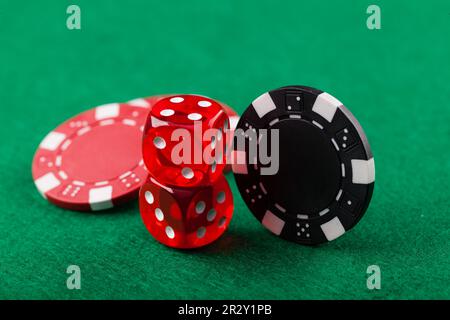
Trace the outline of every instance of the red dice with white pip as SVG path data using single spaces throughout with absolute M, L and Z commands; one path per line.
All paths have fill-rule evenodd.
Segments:
M 229 119 L 221 103 L 210 98 L 196 95 L 176 95 L 163 97 L 152 106 L 145 125 L 142 149 L 144 162 L 149 172 L 149 178 L 140 190 L 139 201 L 141 216 L 145 225 L 152 236 L 160 242 L 168 246 L 181 249 L 198 248 L 209 244 L 219 238 L 227 228 L 233 214 L 234 207 L 232 193 L 223 173 L 226 163 L 227 144 L 231 135 Z

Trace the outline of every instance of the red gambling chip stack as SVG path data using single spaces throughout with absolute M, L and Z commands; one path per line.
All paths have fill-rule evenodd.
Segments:
M 236 124 L 236 119 L 229 119 L 237 116 L 232 109 L 217 101 L 207 97 L 195 95 L 172 95 L 161 99 L 152 106 L 146 121 L 142 146 L 143 160 L 149 172 L 149 177 L 141 189 L 139 197 L 141 216 L 148 230 L 155 239 L 169 247 L 188 249 L 207 245 L 219 238 L 227 228 L 232 217 L 234 204 L 230 188 L 223 174 L 225 167 L 225 149 L 228 145 L 230 126 Z

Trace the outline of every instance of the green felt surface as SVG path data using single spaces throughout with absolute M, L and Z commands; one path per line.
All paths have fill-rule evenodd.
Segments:
M 176 1 L 140 1 L 76 0 L 82 11 L 82 30 L 69 31 L 66 27 L 68 1 L 23 1 L 1 0 L 0 7 L 0 188 L 0 298 L 56 298 L 60 299 L 111 298 L 173 299 L 177 298 L 370 299 L 449 298 L 450 270 L 449 266 L 450 94 L 450 3 L 446 1 L 375 1 L 382 9 L 382 30 L 370 31 L 366 26 L 368 1 Z M 373 199 L 365 216 L 355 228 L 334 242 L 315 248 L 305 247 L 284 241 L 268 233 L 249 212 L 236 189 L 233 178 L 229 177 L 235 197 L 235 215 L 228 231 L 218 242 L 201 250 L 186 252 L 169 249 L 155 242 L 143 226 L 136 203 L 101 213 L 91 214 L 62 210 L 43 200 L 36 190 L 31 175 L 31 161 L 35 150 L 42 138 L 61 122 L 75 114 L 96 105 L 160 93 L 182 92 L 204 94 L 228 103 L 240 112 L 260 93 L 288 84 L 302 84 L 320 88 L 339 98 L 360 121 L 371 143 L 376 165 L 376 181 Z M 82 289 L 71 291 L 66 288 L 66 267 L 71 264 L 79 265 L 82 273 Z M 369 291 L 366 286 L 366 267 L 379 264 L 382 274 L 382 290 Z

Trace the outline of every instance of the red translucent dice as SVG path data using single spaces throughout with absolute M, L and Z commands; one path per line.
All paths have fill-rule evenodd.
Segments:
M 233 200 L 231 191 L 225 178 L 222 174 L 213 184 L 189 188 L 181 187 L 167 187 L 162 185 L 150 176 L 147 182 L 141 187 L 139 199 L 141 216 L 147 229 L 155 239 L 168 246 L 178 248 L 197 248 L 211 243 L 223 234 L 232 218 L 233 210 Z
M 223 174 L 226 163 L 226 154 L 232 135 L 229 131 L 230 121 L 236 117 L 231 108 L 217 101 L 203 96 L 189 95 L 172 95 L 170 96 L 160 96 L 152 100 L 152 106 L 145 125 L 142 149 L 144 162 L 149 172 L 149 177 L 146 183 L 142 186 L 139 197 L 141 215 L 145 225 L 154 238 L 165 245 L 176 248 L 197 248 L 211 243 L 221 236 L 227 228 L 232 217 L 234 205 L 231 190 Z
M 229 121 L 226 113 L 219 102 L 206 97 L 194 95 L 178 95 L 166 97 L 160 100 L 152 107 L 144 129 L 143 148 L 143 158 L 151 176 L 160 183 L 167 186 L 181 186 L 185 187 L 207 185 L 217 180 L 221 175 L 225 166 L 226 158 L 225 148 L 226 142 L 226 137 L 229 127 Z

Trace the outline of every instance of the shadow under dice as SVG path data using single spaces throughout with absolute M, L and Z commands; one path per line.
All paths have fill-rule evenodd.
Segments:
M 234 205 L 231 191 L 226 178 L 222 174 L 215 182 L 208 186 L 202 186 L 186 188 L 178 187 L 173 188 L 164 186 L 151 177 L 147 181 L 140 190 L 140 212 L 145 225 L 154 238 L 167 246 L 186 249 L 204 246 L 214 241 L 222 235 L 227 228 L 232 217 Z
M 221 175 L 225 166 L 225 155 L 226 134 L 229 128 L 229 122 L 227 114 L 218 102 L 206 97 L 193 95 L 178 95 L 164 98 L 154 105 L 147 119 L 144 131 L 143 146 L 143 158 L 151 176 L 161 183 L 168 186 L 182 186 L 186 187 L 203 185 L 207 185 L 217 180 Z

